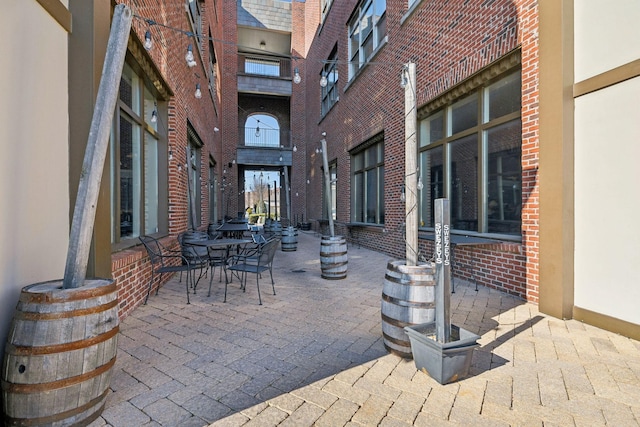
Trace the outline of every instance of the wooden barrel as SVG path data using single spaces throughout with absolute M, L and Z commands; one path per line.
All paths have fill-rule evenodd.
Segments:
M 72 289 L 63 289 L 61 280 L 34 284 L 23 287 L 10 328 L 6 344 L 2 372 L 2 393 L 4 422 L 6 426 L 54 426 L 87 425 L 101 414 L 109 388 L 113 366 L 116 359 L 118 327 L 118 310 L 117 289 L 112 280 L 85 280 L 84 286 Z
M 288 227 L 284 229 L 282 233 L 281 246 L 281 251 L 297 251 L 297 239 L 298 233 L 297 229 L 292 226 L 288 226 Z
M 435 264 L 431 263 L 422 264 L 417 266 L 406 266 L 406 260 L 388 261 L 383 287 L 381 306 L 383 340 L 386 350 L 405 358 L 412 358 L 412 354 L 410 340 L 403 327 L 435 321 Z
M 275 236 L 279 238 L 281 238 L 283 229 L 281 223 L 274 220 L 271 224 L 270 232 Z
M 342 236 L 333 236 L 323 235 L 321 239 L 320 259 L 321 263 L 321 277 L 325 279 L 334 280 L 344 279 L 347 275 L 347 265 L 348 263 L 346 239 Z

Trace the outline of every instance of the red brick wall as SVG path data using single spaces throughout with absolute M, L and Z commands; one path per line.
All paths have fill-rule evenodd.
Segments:
M 481 284 L 504 290 L 536 303 L 538 295 L 538 228 L 537 165 L 538 161 L 537 18 L 537 2 L 533 0 L 498 0 L 481 2 L 460 0 L 421 0 L 411 15 L 406 15 L 406 0 L 387 0 L 387 30 L 388 42 L 355 80 L 347 84 L 348 72 L 347 20 L 357 4 L 358 0 L 344 0 L 333 4 L 327 20 L 319 27 L 307 56 L 306 67 L 309 83 L 306 88 L 307 165 L 311 184 L 307 186 L 307 217 L 321 218 L 321 159 L 313 149 L 318 146 L 322 131 L 327 131 L 328 159 L 338 161 L 338 222 L 350 222 L 350 160 L 348 152 L 382 131 L 385 136 L 385 229 L 369 227 L 359 231 L 359 243 L 395 257 L 404 258 L 405 249 L 401 231 L 405 213 L 399 190 L 404 179 L 404 93 L 398 81 L 402 64 L 411 61 L 417 65 L 417 105 L 421 106 L 515 49 L 521 48 L 522 64 L 522 157 L 523 178 L 522 243 L 506 243 L 487 247 L 457 249 L 460 261 L 467 262 L 472 254 L 476 257 L 477 278 Z M 320 115 L 320 87 L 311 80 L 317 80 L 323 64 L 336 43 L 338 47 L 340 100 L 323 119 Z M 421 239 L 421 248 L 425 254 L 433 253 L 430 244 Z M 338 232 L 347 235 L 347 230 L 338 226 Z
M 177 246 L 176 235 L 187 229 L 188 204 L 187 199 L 186 150 L 188 142 L 187 129 L 189 122 L 202 142 L 201 153 L 200 178 L 199 182 L 202 198 L 200 206 L 201 220 L 199 228 L 206 230 L 209 219 L 208 165 L 210 155 L 217 163 L 217 174 L 221 177 L 222 165 L 232 159 L 221 154 L 220 135 L 212 130 L 220 126 L 218 114 L 221 109 L 219 98 L 213 98 L 208 88 L 209 53 L 208 42 L 208 30 L 211 22 L 212 38 L 222 39 L 218 16 L 224 16 L 222 11 L 212 11 L 213 2 L 201 2 L 203 22 L 202 27 L 204 35 L 201 46 L 197 46 L 197 41 L 178 30 L 192 30 L 183 0 L 129 0 L 119 2 L 128 4 L 139 18 L 133 18 L 133 29 L 143 41 L 145 32 L 150 29 L 154 43 L 152 49 L 148 52 L 158 70 L 173 93 L 173 97 L 167 103 L 168 116 L 158 126 L 167 136 L 167 149 L 172 155 L 168 162 L 168 236 L 161 242 L 170 247 Z M 151 265 L 142 245 L 112 254 L 112 274 L 119 288 L 120 314 L 123 318 L 145 299 L 151 274 Z M 197 64 L 193 69 L 187 66 L 184 58 L 188 43 L 194 44 L 194 54 Z M 218 63 L 221 63 L 223 49 L 228 49 L 224 44 L 215 43 Z M 194 97 L 197 82 L 201 85 L 202 96 L 201 100 Z M 230 7 L 227 2 L 219 2 L 218 7 Z M 149 19 L 163 25 L 149 25 Z M 235 2 L 232 10 L 235 17 Z

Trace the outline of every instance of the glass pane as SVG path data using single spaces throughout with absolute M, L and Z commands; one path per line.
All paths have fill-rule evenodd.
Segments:
M 376 42 L 376 47 L 380 45 L 386 34 L 386 13 L 383 13 L 382 16 L 378 17 L 376 25 L 376 31 L 377 35 Z
M 363 210 L 364 202 L 363 204 L 364 196 L 364 181 L 362 173 L 355 173 L 354 176 L 354 193 L 353 197 L 354 203 L 353 202 L 354 214 L 354 222 L 364 222 L 364 208 Z
M 451 171 L 451 221 L 453 229 L 464 230 L 472 230 L 477 231 L 478 227 L 478 198 L 477 193 L 478 189 L 477 174 L 478 150 L 477 135 L 475 134 L 453 142 L 450 146 L 451 152 L 451 161 L 450 165 Z
M 374 38 L 372 33 L 365 40 L 362 48 L 363 54 L 363 61 L 367 61 L 371 55 L 373 51 L 374 47 L 373 42 Z
M 378 168 L 378 216 L 379 216 L 378 223 L 384 224 L 385 219 L 384 198 L 385 200 L 384 194 L 385 196 L 384 187 L 384 167 L 382 166 Z
M 144 121 L 152 128 L 157 131 L 157 126 L 158 122 L 157 117 L 157 108 L 155 99 L 148 89 L 145 86 L 144 91 Z M 152 121 L 152 115 L 155 110 L 155 121 Z
M 158 233 L 158 199 L 159 195 L 158 186 L 158 141 L 150 134 L 145 131 L 144 150 L 144 175 L 145 183 L 144 187 L 145 191 L 144 198 L 144 216 L 145 220 L 144 225 L 145 234 Z
M 434 200 L 440 198 L 444 197 L 444 188 L 443 147 L 441 146 L 420 153 L 420 172 L 423 185 L 423 190 L 419 193 L 420 213 L 420 226 L 430 227 L 434 227 Z
M 353 158 L 353 165 L 354 171 L 359 171 L 363 169 L 364 165 L 363 158 L 364 160 L 364 153 L 360 152 L 360 153 L 354 155 Z
M 477 109 L 477 93 L 474 94 L 454 104 L 450 107 L 450 114 L 451 130 L 449 135 L 454 135 L 459 132 L 472 128 L 478 124 Z
M 376 214 L 378 201 L 377 200 L 377 169 L 372 169 L 367 171 L 366 172 L 366 217 L 365 222 L 370 223 L 377 223 L 377 216 Z
M 140 235 L 140 190 L 141 186 L 140 159 L 140 127 L 125 117 L 121 115 L 120 126 L 120 156 L 119 160 L 120 168 L 120 238 L 134 238 Z
M 487 131 L 488 149 L 487 215 L 488 219 L 488 232 L 520 235 L 521 229 L 522 181 L 521 156 L 521 125 L 520 120 L 515 120 Z
M 487 107 L 485 120 L 489 121 L 516 111 L 519 111 L 521 107 L 521 96 L 520 73 L 515 73 L 493 84 L 486 89 Z
M 420 122 L 420 139 L 419 143 L 420 147 L 424 147 L 440 140 L 444 137 L 444 116 L 442 111 L 441 111 L 425 119 Z
M 363 13 L 361 20 L 361 40 L 365 39 L 371 34 L 373 27 L 373 6 L 371 3 Z
M 365 162 L 364 166 L 365 168 L 369 168 L 373 166 L 377 163 L 376 155 L 377 153 L 376 152 L 377 146 L 373 146 L 375 147 L 370 147 L 365 150 Z
M 125 62 L 120 84 L 119 97 L 122 102 L 133 110 L 136 114 L 140 115 L 140 79 L 130 67 Z

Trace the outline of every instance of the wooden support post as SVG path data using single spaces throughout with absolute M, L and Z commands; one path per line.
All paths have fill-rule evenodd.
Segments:
M 71 228 L 63 284 L 63 288 L 78 288 L 84 284 L 94 224 L 100 185 L 107 151 L 116 101 L 118 96 L 121 77 L 133 15 L 130 8 L 122 3 L 115 7 L 106 54 L 85 153 Z
M 416 266 L 418 262 L 418 209 L 417 186 L 417 148 L 416 125 L 417 118 L 416 105 L 416 67 L 414 63 L 407 63 L 404 68 L 403 71 L 406 84 L 404 85 L 405 93 L 405 203 L 406 261 L 406 266 Z
M 333 219 L 332 212 L 332 204 L 330 175 L 329 170 L 327 152 L 327 146 L 326 139 L 322 138 L 321 142 L 324 174 L 325 187 L 326 191 L 325 190 L 326 197 L 328 217 L 329 222 L 330 236 L 335 238 L 335 232 Z

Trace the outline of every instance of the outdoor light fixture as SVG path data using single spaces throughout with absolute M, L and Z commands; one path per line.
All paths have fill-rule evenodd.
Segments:
M 418 178 L 417 188 L 418 190 L 422 190 L 424 186 L 420 175 Z
M 298 68 L 295 68 L 294 73 L 293 81 L 295 84 L 299 84 L 301 81 L 301 77 Z
M 150 119 L 151 123 L 156 123 L 157 121 L 157 111 L 154 109 L 151 114 L 151 118 Z
M 405 66 L 401 69 L 400 78 L 400 84 L 402 88 L 405 88 L 407 86 L 408 82 L 408 70 L 406 66 Z
M 319 83 L 322 88 L 323 86 L 323 88 L 327 86 L 328 82 L 327 78 L 324 72 L 323 73 L 321 77 Z
M 261 41 L 260 44 L 260 48 L 261 50 L 265 50 L 266 49 L 266 45 L 265 41 Z
M 259 124 L 259 120 L 257 120 L 258 124 L 255 131 L 255 137 L 258 138 L 260 137 L 260 131 Z
M 151 39 L 151 34 L 149 30 L 148 29 L 145 33 L 145 38 L 143 46 L 147 51 L 151 49 L 153 44 L 152 37 Z
M 195 98 L 200 99 L 202 97 L 202 93 L 200 88 L 200 84 L 198 83 L 196 83 L 196 89 L 194 94 Z
M 400 200 L 403 202 L 407 201 L 406 200 L 405 189 L 405 185 L 402 185 L 401 190 Z
M 297 152 L 297 147 L 298 146 L 294 145 L 293 150 L 293 152 Z
M 189 44 L 187 48 L 187 52 L 185 55 L 185 59 L 189 67 L 193 67 L 197 64 L 196 63 L 193 53 L 193 48 L 192 44 Z

